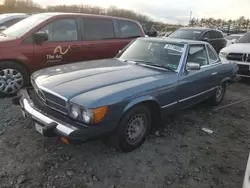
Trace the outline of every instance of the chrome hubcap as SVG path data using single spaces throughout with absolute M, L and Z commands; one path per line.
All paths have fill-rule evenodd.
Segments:
M 134 116 L 129 123 L 128 126 L 127 130 L 126 135 L 128 142 L 133 143 L 140 139 L 144 134 L 146 130 L 145 121 L 145 116 L 143 115 L 136 115 L 138 116 Z
M 18 71 L 14 69 L 4 69 L 0 71 L 0 92 L 6 93 L 7 94 L 11 94 L 17 92 L 23 85 L 23 78 L 22 74 Z
M 222 97 L 223 91 L 223 86 L 222 85 L 218 87 L 216 91 L 216 99 L 218 100 Z

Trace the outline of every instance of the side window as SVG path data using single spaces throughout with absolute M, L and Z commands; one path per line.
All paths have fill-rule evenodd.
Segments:
M 217 31 L 212 31 L 212 37 L 215 39 L 223 38 L 223 34 L 221 32 Z
M 208 60 L 206 49 L 204 45 L 190 45 L 190 46 L 187 58 L 187 62 L 198 63 L 199 63 L 201 67 L 207 65 L 209 65 L 209 61 Z
M 202 37 L 202 39 L 207 39 L 205 38 L 210 39 L 212 38 L 211 33 L 209 30 L 208 32 L 204 33 Z
M 115 37 L 114 34 L 114 29 L 112 20 L 104 19 L 88 18 L 84 18 L 82 19 L 83 25 L 83 40 L 99 40 L 112 39 Z
M 224 36 L 222 32 L 219 31 L 217 32 L 218 38 L 224 38 Z
M 78 35 L 77 24 L 76 19 L 60 19 L 49 24 L 40 30 L 43 31 L 47 32 L 47 33 L 49 37 L 49 42 L 57 42 L 70 41 L 74 41 L 78 40 Z
M 118 29 L 120 34 L 119 38 L 131 38 L 141 36 L 141 32 L 137 24 L 132 22 L 128 21 L 117 20 Z
M 207 45 L 208 55 L 209 60 L 210 64 L 212 64 L 218 61 L 218 56 L 217 55 L 210 45 Z

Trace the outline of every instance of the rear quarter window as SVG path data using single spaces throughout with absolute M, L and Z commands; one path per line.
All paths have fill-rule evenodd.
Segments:
M 142 36 L 141 31 L 137 24 L 133 22 L 120 20 L 116 20 L 118 29 L 118 38 L 134 38 Z
M 217 39 L 218 38 L 224 38 L 223 34 L 221 32 L 217 31 L 212 31 L 212 34 L 213 38 Z
M 82 36 L 83 34 L 83 40 L 100 40 L 111 39 L 115 38 L 114 33 L 114 29 L 113 22 L 111 19 L 107 19 L 89 18 L 82 18 L 83 27 L 83 31 Z

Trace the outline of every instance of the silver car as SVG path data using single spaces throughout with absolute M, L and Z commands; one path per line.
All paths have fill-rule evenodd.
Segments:
M 30 16 L 29 14 L 21 13 L 10 13 L 8 14 L 0 14 L 0 31 L 2 31 L 13 25 L 18 22 L 28 17 L 29 16 Z

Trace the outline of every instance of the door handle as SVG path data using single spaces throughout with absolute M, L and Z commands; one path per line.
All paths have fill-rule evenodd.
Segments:
M 217 75 L 219 73 L 215 72 L 210 75 Z

